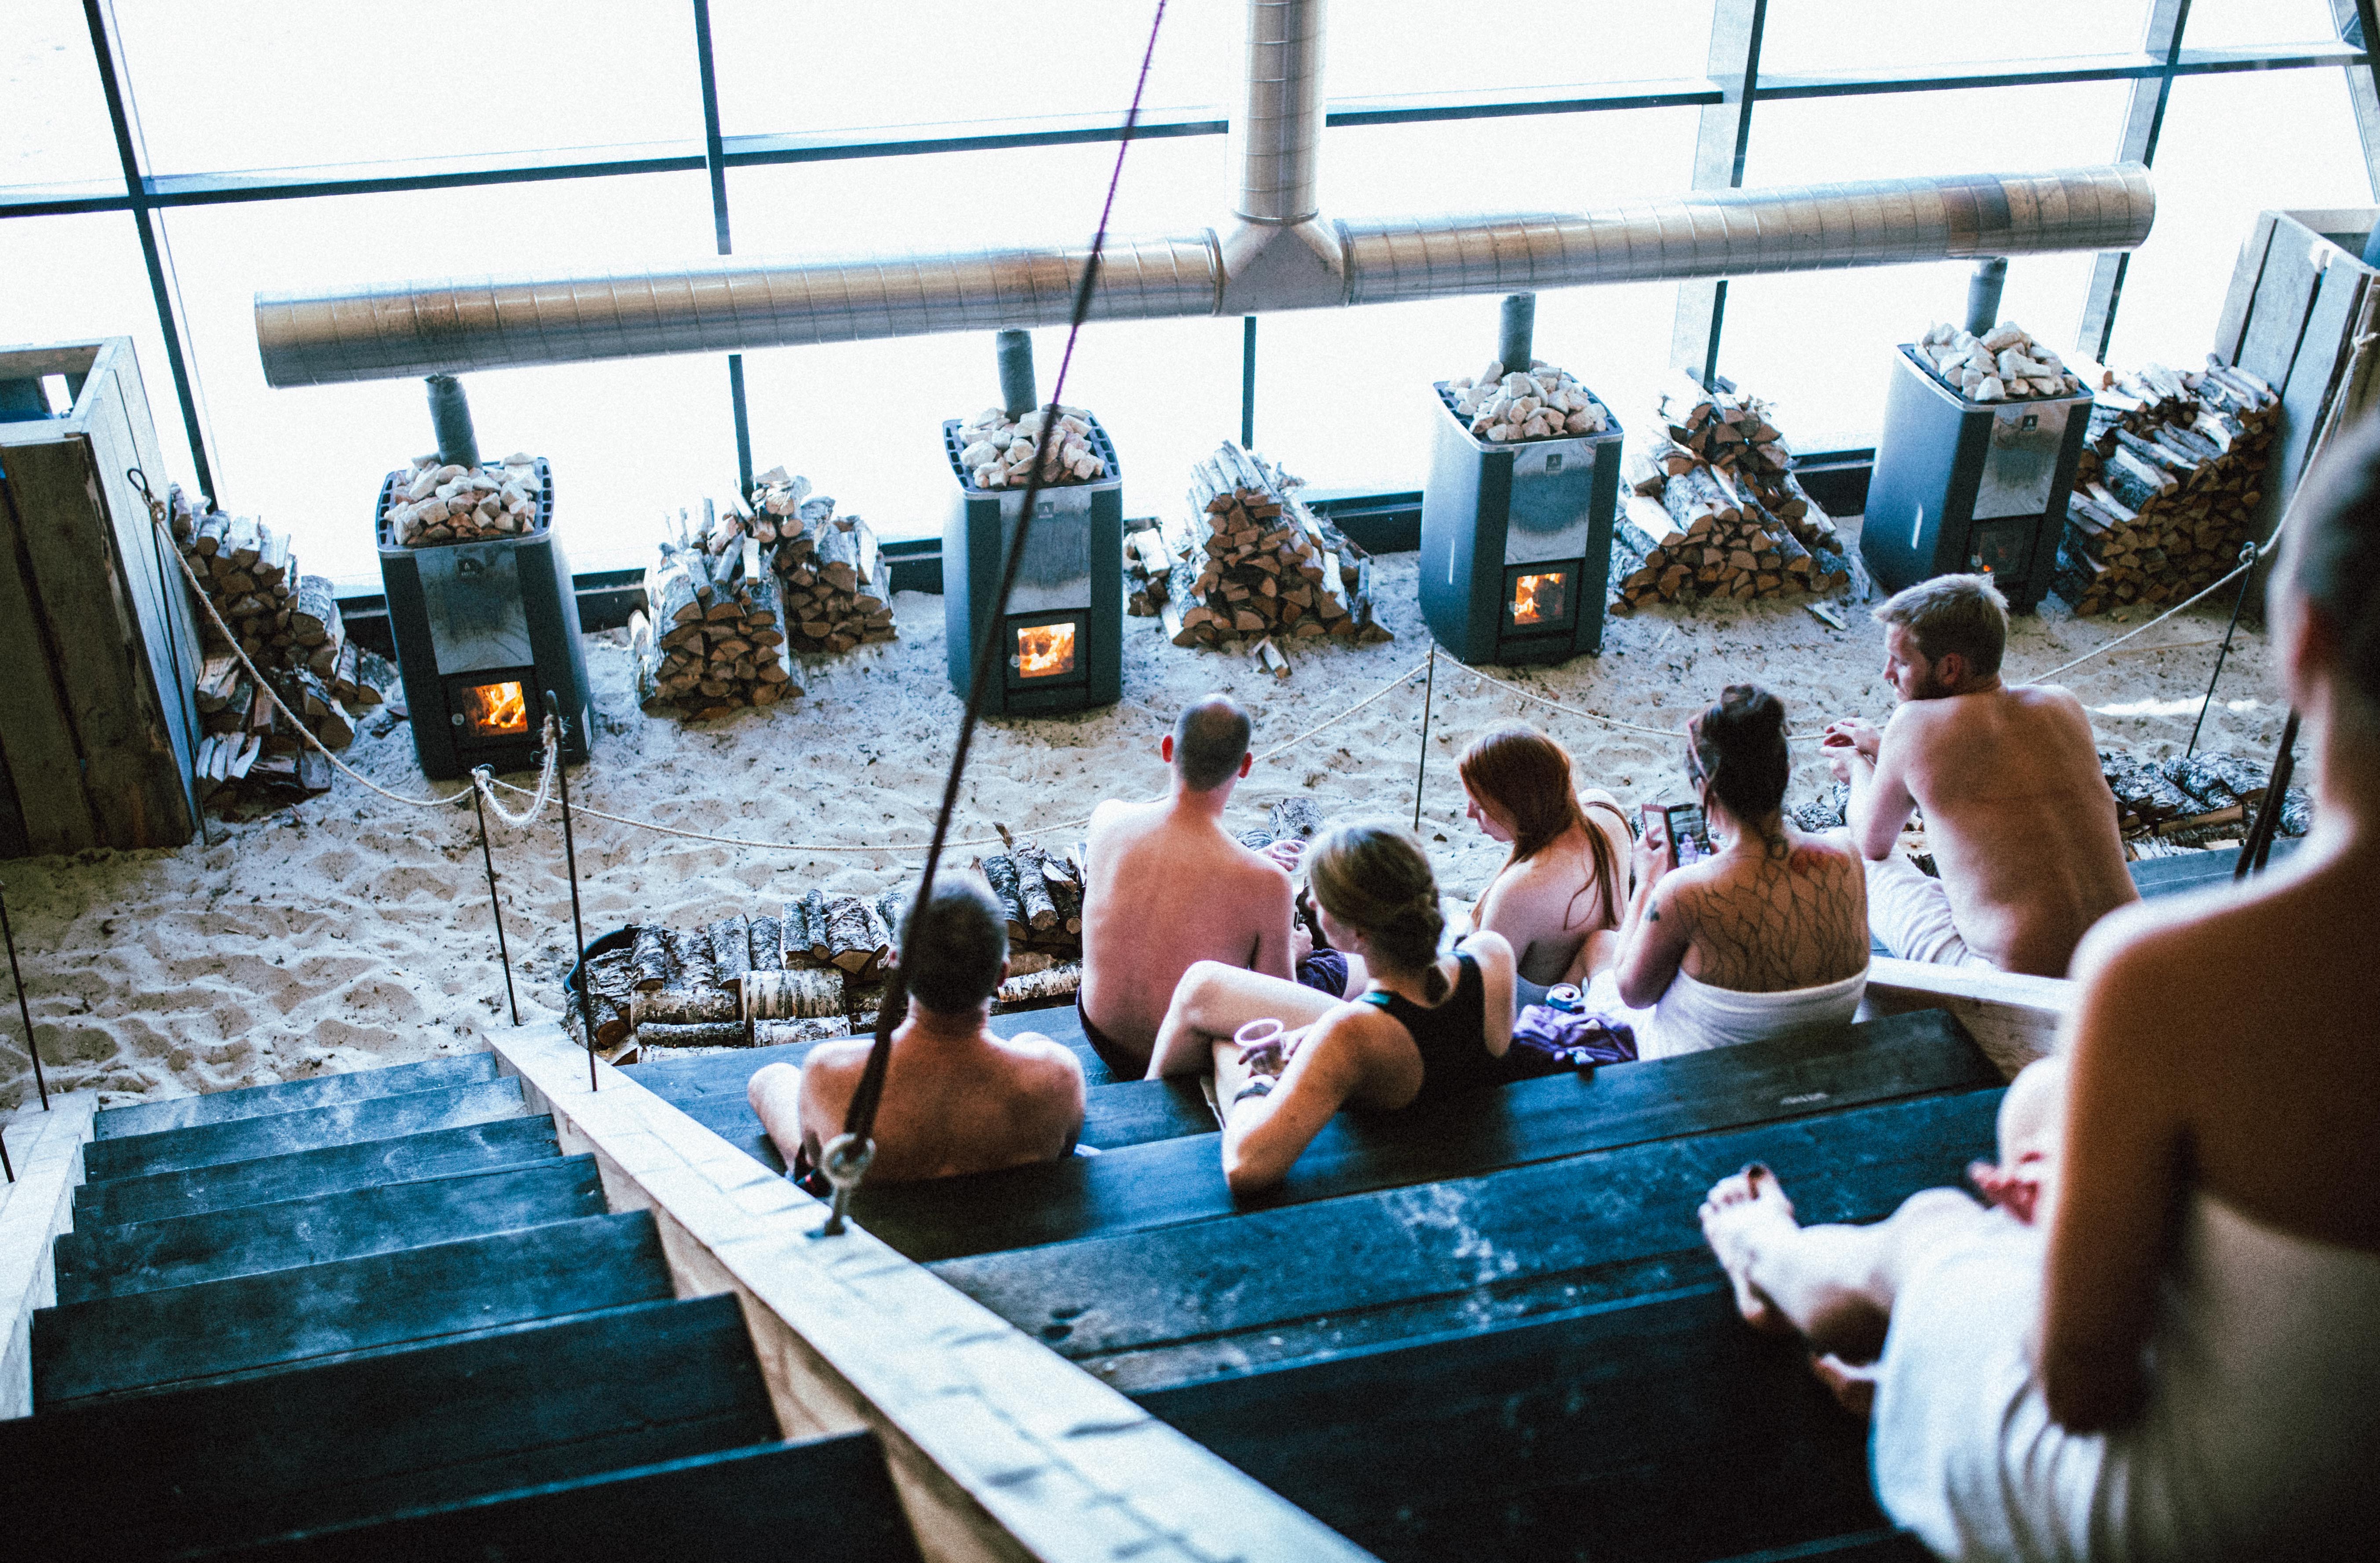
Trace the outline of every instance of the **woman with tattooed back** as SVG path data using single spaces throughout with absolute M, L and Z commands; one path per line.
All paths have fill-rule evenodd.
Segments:
M 1843 844 L 1795 830 L 1781 815 L 1789 771 L 1783 705 L 1765 688 L 1731 685 L 1690 725 L 1685 762 L 1712 837 L 1712 854 L 1681 868 L 1664 831 L 1654 825 L 1635 847 L 1636 892 L 1621 923 L 1613 977 L 1621 1003 L 1655 1012 L 1649 1025 L 1638 1026 L 1640 1057 L 1658 1057 L 1836 1026 L 1851 1021 L 1864 989 L 1869 952 L 1864 870 L 1859 857 Z

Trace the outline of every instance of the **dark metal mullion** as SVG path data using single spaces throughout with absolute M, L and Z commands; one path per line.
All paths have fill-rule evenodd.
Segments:
M 1767 0 L 1713 0 L 1708 67 L 1722 101 L 1701 111 L 1694 170 L 1694 188 L 1702 191 L 1741 188 L 1748 155 L 1751 116 L 1757 99 Z M 1671 353 L 1672 364 L 1708 382 L 1716 374 L 1729 283 L 1723 278 L 1681 284 Z
M 1242 383 L 1241 443 L 1244 450 L 1254 450 L 1254 406 L 1257 380 L 1257 316 L 1244 315 Z
M 705 139 L 705 162 L 713 210 L 717 253 L 723 257 L 733 253 L 726 179 L 726 164 L 720 116 L 709 0 L 692 0 L 694 15 Z M 753 486 L 753 466 L 742 353 L 728 354 L 728 374 L 733 420 L 736 441 L 740 499 L 748 501 Z
M 186 350 L 181 308 L 166 236 L 150 198 L 145 154 L 111 0 L 84 0 L 84 9 L 124 176 L 128 206 L 140 237 L 170 371 L 173 378 L 200 491 L 220 502 L 222 496 L 212 477 L 208 440 L 191 353 Z
M 2186 30 L 2190 0 L 2153 0 L 2144 27 L 2143 53 L 2165 61 L 2159 73 L 2134 80 L 2129 99 L 2123 135 L 2116 152 L 2118 160 L 2153 164 Z M 2095 260 L 2076 345 L 2100 362 L 2107 358 L 2131 257 L 2129 250 L 2101 253 Z

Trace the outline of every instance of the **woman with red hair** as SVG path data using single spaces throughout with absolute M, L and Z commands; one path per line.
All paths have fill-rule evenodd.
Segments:
M 1508 723 L 1479 736 L 1461 754 L 1457 768 L 1468 799 L 1468 815 L 1490 839 L 1509 844 L 1508 856 L 1476 903 L 1472 926 L 1503 935 L 1515 953 L 1524 1002 L 1536 1002 L 1553 983 L 1584 983 L 1611 960 L 1614 934 L 1629 899 L 1630 829 L 1617 801 L 1598 787 L 1582 796 L 1574 786 L 1570 757 L 1560 745 L 1524 724 Z

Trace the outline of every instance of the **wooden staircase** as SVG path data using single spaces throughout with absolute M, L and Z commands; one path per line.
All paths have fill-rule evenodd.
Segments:
M 593 1155 L 564 1156 L 552 1118 L 528 1112 L 521 1086 L 485 1054 L 122 1109 L 98 1114 L 68 1230 L 54 1243 L 57 1302 L 31 1320 L 33 1415 L 0 1422 L 0 1505 L 13 1516 L 18 1555 L 44 1558 L 746 1558 L 799 1548 L 882 1563 L 919 1557 L 876 1438 L 866 1431 L 787 1443 L 739 1303 L 731 1294 L 680 1298 L 650 1210 L 610 1211 Z
M 1341 1115 L 1271 1195 L 1235 1203 L 1223 1182 L 1212 1115 L 1179 1084 L 1120 1083 L 1092 1073 L 1083 1142 L 1102 1154 L 976 1177 L 863 1189 L 854 1210 L 866 1230 L 1381 1557 L 1682 1559 L 1923 1557 L 1875 1508 L 1867 1483 L 1864 1429 L 1833 1405 L 1794 1347 L 1745 1329 L 1699 1231 L 1696 1209 L 1713 1181 L 1754 1159 L 1777 1170 L 1808 1220 L 1875 1220 L 1920 1188 L 1957 1183 L 1970 1159 L 1991 1155 L 2002 1077 L 1951 1013 L 1924 1010 L 1865 1023 L 1817 1040 L 1751 1046 L 1526 1083 L 1388 1121 Z M 756 1059 L 724 1054 L 624 1071 L 735 1143 L 778 1165 L 742 1095 Z M 1090 1057 L 1068 1011 L 999 1017 L 995 1030 L 1039 1029 Z

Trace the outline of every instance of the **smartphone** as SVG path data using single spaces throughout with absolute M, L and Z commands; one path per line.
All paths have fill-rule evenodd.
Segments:
M 1641 813 L 1647 830 L 1658 824 L 1668 845 L 1666 855 L 1670 868 L 1691 863 L 1712 854 L 1703 810 L 1699 806 L 1689 804 L 1664 805 L 1648 803 L 1642 806 Z

